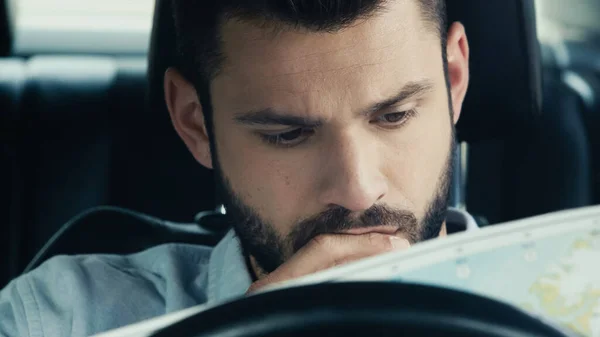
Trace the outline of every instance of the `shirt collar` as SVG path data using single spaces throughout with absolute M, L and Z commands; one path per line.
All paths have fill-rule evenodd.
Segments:
M 209 303 L 220 302 L 243 296 L 253 282 L 249 273 L 239 240 L 232 229 L 223 238 L 212 251 L 209 261 L 207 295 Z
M 252 279 L 250 274 L 242 251 L 241 244 L 233 229 L 232 228 L 223 238 L 212 251 L 209 261 L 208 282 L 207 295 L 209 303 L 221 302 L 243 296 L 251 285 Z M 449 208 L 447 214 L 447 226 L 456 228 L 450 232 L 470 231 L 478 229 L 476 222 L 468 212 L 454 208 Z
M 454 233 L 466 231 L 471 231 L 479 229 L 477 223 L 471 214 L 466 211 L 465 210 L 451 207 L 449 207 L 447 211 L 446 218 L 446 222 L 448 233 Z

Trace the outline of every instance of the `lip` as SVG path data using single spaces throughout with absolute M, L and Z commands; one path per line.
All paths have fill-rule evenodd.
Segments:
M 395 234 L 398 230 L 398 228 L 393 226 L 377 226 L 373 227 L 366 227 L 356 228 L 340 232 L 344 234 L 359 235 L 370 233 L 377 233 L 391 235 Z

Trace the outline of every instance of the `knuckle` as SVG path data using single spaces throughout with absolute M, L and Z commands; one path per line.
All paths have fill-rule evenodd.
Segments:
M 384 251 L 388 251 L 393 250 L 393 246 L 389 238 L 385 235 L 380 234 L 376 233 L 369 233 L 367 239 L 370 245 L 376 249 L 380 249 Z
M 335 267 L 338 266 L 345 264 L 349 261 L 349 258 L 347 257 L 334 257 L 333 261 L 332 262 L 331 267 Z
M 368 233 L 367 235 L 367 239 L 369 243 L 373 245 L 377 245 L 380 240 L 380 235 L 376 233 Z

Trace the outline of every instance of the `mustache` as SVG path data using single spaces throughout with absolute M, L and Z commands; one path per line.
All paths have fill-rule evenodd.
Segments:
M 310 218 L 301 221 L 292 231 L 288 237 L 294 253 L 300 249 L 316 236 L 323 234 L 337 233 L 357 228 L 365 228 L 383 226 L 397 227 L 397 231 L 403 234 L 409 242 L 414 243 L 419 241 L 419 230 L 418 221 L 413 213 L 405 210 L 395 209 L 385 205 L 375 205 L 370 208 L 359 215 L 357 215 L 351 211 L 342 207 L 337 207 L 329 209 Z

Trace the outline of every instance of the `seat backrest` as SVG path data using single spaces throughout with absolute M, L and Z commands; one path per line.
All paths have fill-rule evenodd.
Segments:
M 40 56 L 31 58 L 26 64 L 28 77 L 26 83 L 23 102 L 20 110 L 19 159 L 24 185 L 22 216 L 20 225 L 23 233 L 27 233 L 21 245 L 21 262 L 28 261 L 65 222 L 75 215 L 88 208 L 108 203 L 110 194 L 110 175 L 111 151 L 114 145 L 111 134 L 120 111 L 111 105 L 111 88 L 118 72 L 116 61 L 107 57 L 48 57 Z
M 17 248 L 16 244 L 19 232 L 18 221 L 22 188 L 19 169 L 17 161 L 16 140 L 16 131 L 19 109 L 22 99 L 23 88 L 25 81 L 25 71 L 24 64 L 20 59 L 0 58 L 0 256 L 6 257 L 15 255 Z M 0 285 L 10 278 L 16 275 L 18 268 L 15 262 L 7 259 L 0 264 Z
M 600 204 L 600 61 L 597 69 L 574 69 L 567 72 L 565 80 L 568 86 L 579 95 L 584 107 L 584 123 L 589 137 L 592 166 L 592 182 L 593 204 Z M 597 54 L 598 59 L 600 59 L 600 49 Z
M 490 140 L 471 144 L 469 149 L 468 186 L 467 203 L 471 212 L 480 217 L 483 224 L 492 224 L 555 211 L 591 205 L 591 152 L 582 115 L 582 106 L 578 96 L 555 76 L 550 72 L 546 72 L 544 78 L 543 113 L 536 126 L 527 134 L 505 140 Z
M 20 200 L 20 232 L 28 234 L 20 241 L 19 265 L 23 267 L 63 224 L 76 215 L 90 208 L 105 205 L 119 206 L 173 221 L 192 222 L 197 213 L 212 207 L 213 201 L 206 202 L 200 177 L 208 171 L 194 160 L 176 134 L 169 120 L 168 114 L 153 114 L 147 99 L 147 61 L 142 57 L 66 56 L 36 56 L 21 62 L 25 70 L 23 97 L 18 113 L 17 151 L 23 192 Z
M 522 198 L 516 202 L 525 203 L 528 199 L 534 207 L 539 207 L 535 212 L 539 214 L 557 210 L 567 209 L 591 205 L 591 152 L 589 139 L 584 120 L 584 113 L 585 109 L 579 96 L 558 77 L 550 69 L 544 73 L 544 87 L 543 114 L 540 122 L 533 131 L 531 137 L 532 141 L 524 147 L 523 156 L 523 166 L 516 169 L 523 169 L 522 177 L 515 186 L 522 186 L 526 183 L 543 193 L 532 194 L 524 192 L 519 194 Z M 552 183 L 550 189 L 548 183 Z
M 133 254 L 161 244 L 178 243 L 213 246 L 219 241 L 224 233 L 205 230 L 195 223 L 185 224 L 166 221 L 147 215 L 122 208 L 105 206 L 93 208 L 81 213 L 63 225 L 35 256 L 27 266 L 24 272 L 31 271 L 52 256 L 63 255 L 94 254 Z
M 559 210 L 590 205 L 590 149 L 582 116 L 582 106 L 574 93 L 561 82 L 552 71 L 542 65 L 541 52 L 537 37 L 534 5 L 533 1 L 467 1 L 448 1 L 450 13 L 464 5 L 481 15 L 464 17 L 449 15 L 464 23 L 471 48 L 471 70 L 472 78 L 458 127 L 459 133 L 467 134 L 462 139 L 468 146 L 465 152 L 466 200 L 467 209 L 479 219 L 482 224 L 503 222 Z
M 600 34 L 596 36 L 598 43 L 594 43 L 594 40 L 576 41 L 557 42 L 549 46 L 554 60 L 552 66 L 559 75 L 563 83 L 579 96 L 583 107 L 583 118 L 590 144 L 590 150 L 592 154 L 592 176 L 593 202 L 600 205 Z

